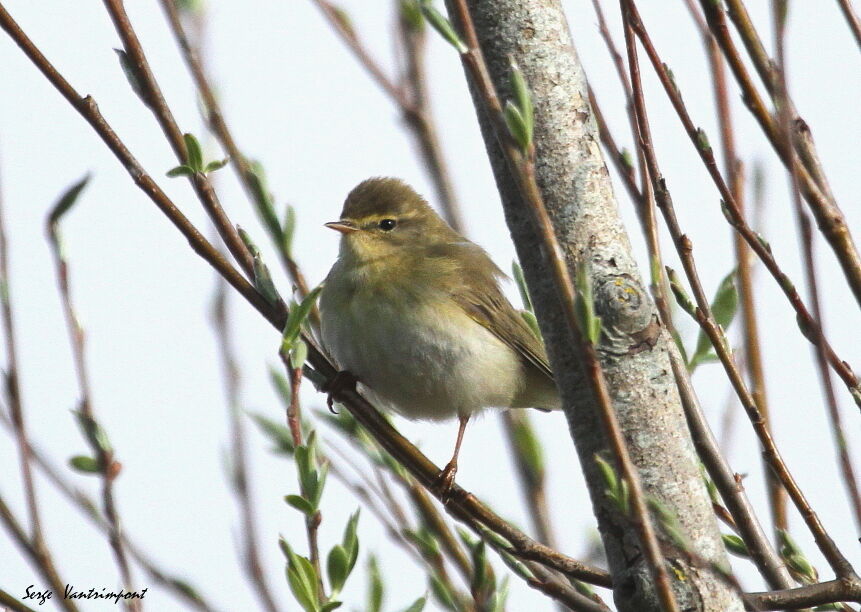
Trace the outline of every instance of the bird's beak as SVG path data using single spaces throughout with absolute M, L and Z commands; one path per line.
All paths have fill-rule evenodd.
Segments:
M 346 235 L 354 232 L 360 229 L 352 221 L 346 220 L 338 220 L 340 221 L 324 223 L 325 227 L 335 230 L 341 233 Z

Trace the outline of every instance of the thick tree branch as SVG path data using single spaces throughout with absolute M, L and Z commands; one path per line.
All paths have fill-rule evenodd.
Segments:
M 711 505 L 700 478 L 666 353 L 666 339 L 642 285 L 620 223 L 606 169 L 601 158 L 584 78 L 570 43 L 566 21 L 557 2 L 509 1 L 468 3 L 496 92 L 509 92 L 510 56 L 521 68 L 532 93 L 535 110 L 535 175 L 541 196 L 545 204 L 570 271 L 581 265 L 590 267 L 597 309 L 605 324 L 598 355 L 626 443 L 647 494 L 673 510 L 705 557 L 725 561 Z M 614 576 L 616 604 L 623 610 L 659 610 L 644 557 L 632 553 L 639 548 L 634 524 L 623 521 L 603 492 L 606 486 L 595 462 L 595 454 L 609 449 L 592 396 L 576 343 L 571 342 L 569 319 L 557 296 L 558 280 L 545 272 L 554 269 L 517 180 L 497 139 L 496 118 L 486 110 L 482 93 L 489 88 L 473 81 L 475 102 L 510 228 L 533 297 L 584 470 Z M 683 588 L 674 581 L 674 594 L 683 609 L 696 600 L 721 610 L 741 610 L 741 599 L 714 576 L 692 568 Z M 685 565 L 688 560 L 682 555 L 671 563 Z M 456 13 L 456 2 L 449 2 L 450 13 Z M 660 440 L 661 449 L 648 450 Z

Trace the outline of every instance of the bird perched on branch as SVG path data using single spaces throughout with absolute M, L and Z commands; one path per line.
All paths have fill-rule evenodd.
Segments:
M 348 194 L 339 220 L 325 225 L 341 233 L 339 257 L 327 277 L 320 298 L 322 340 L 341 370 L 347 372 L 364 386 L 373 400 L 409 418 L 437 420 L 458 415 L 460 423 L 454 454 L 440 476 L 440 489 L 447 494 L 453 484 L 461 442 L 470 415 L 489 407 L 559 409 L 560 401 L 543 344 L 501 292 L 498 282 L 505 276 L 482 249 L 456 232 L 408 185 L 395 178 L 371 178 L 358 185 Z

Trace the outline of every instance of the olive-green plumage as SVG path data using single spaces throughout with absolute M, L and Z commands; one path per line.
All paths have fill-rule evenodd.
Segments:
M 498 288 L 504 275 L 483 250 L 450 228 L 412 188 L 396 178 L 375 178 L 364 181 L 348 195 L 339 221 L 326 225 L 342 233 L 339 257 L 328 276 L 320 300 L 323 342 L 341 369 L 349 371 L 379 400 L 410 418 L 440 419 L 456 415 L 466 416 L 487 407 L 521 407 L 558 408 L 559 400 L 544 347 Z

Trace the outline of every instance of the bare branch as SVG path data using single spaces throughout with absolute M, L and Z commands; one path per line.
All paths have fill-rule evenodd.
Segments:
M 228 313 L 228 296 L 225 282 L 219 276 L 212 306 L 212 321 L 217 341 L 225 385 L 225 392 L 228 408 L 231 433 L 232 459 L 231 480 L 240 509 L 244 548 L 241 554 L 245 569 L 255 588 L 255 594 L 264 608 L 270 612 L 279 611 L 268 585 L 259 552 L 256 515 L 246 449 L 246 437 L 240 402 L 240 377 L 239 366 L 236 360 Z

